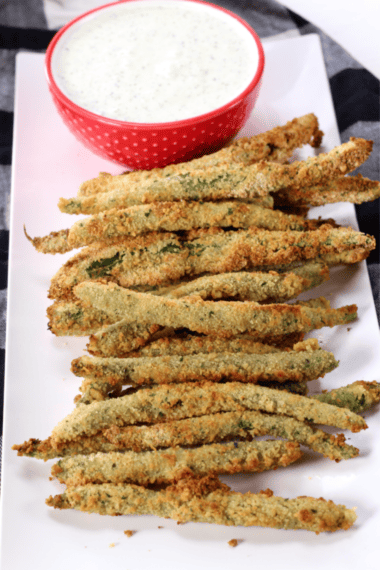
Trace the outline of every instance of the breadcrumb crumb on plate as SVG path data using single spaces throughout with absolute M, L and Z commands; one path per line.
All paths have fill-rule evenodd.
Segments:
M 132 537 L 135 533 L 137 531 L 129 530 L 125 530 L 124 533 L 127 537 Z
M 237 547 L 240 542 L 242 542 L 242 539 L 230 539 L 232 540 L 228 541 L 229 546 L 233 547 Z

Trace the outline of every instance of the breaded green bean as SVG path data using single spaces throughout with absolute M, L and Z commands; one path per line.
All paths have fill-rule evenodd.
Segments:
M 92 354 L 99 356 L 116 356 L 121 357 L 133 351 L 138 350 L 153 340 L 151 332 L 152 327 L 136 323 L 132 324 L 129 319 L 127 322 L 122 321 L 114 323 L 90 336 L 89 342 L 86 349 Z M 162 328 L 158 326 L 152 329 L 156 332 Z
M 249 165 L 262 160 L 267 160 L 273 162 L 285 162 L 292 154 L 295 149 L 309 143 L 312 147 L 319 147 L 323 134 L 318 127 L 318 121 L 314 114 L 309 114 L 290 121 L 284 125 L 254 136 L 242 138 L 235 140 L 228 146 L 214 153 L 197 158 L 187 162 L 154 169 L 147 171 L 141 171 L 127 172 L 121 175 L 113 176 L 107 173 L 100 173 L 99 177 L 83 183 L 80 187 L 77 197 L 90 195 L 100 192 L 112 191 L 121 188 L 127 188 L 129 183 L 140 183 L 147 179 L 154 180 L 176 174 L 182 174 L 196 170 L 225 165 Z
M 217 337 L 188 337 L 184 339 L 172 337 L 162 338 L 148 346 L 128 355 L 127 360 L 145 357 L 142 363 L 146 361 L 147 355 L 149 361 L 154 364 L 153 358 L 161 357 L 157 362 L 159 369 L 164 361 L 162 357 L 175 356 L 179 359 L 181 366 L 185 364 L 183 356 L 220 353 L 233 353 L 240 369 L 244 363 L 238 360 L 239 355 L 264 355 L 275 354 L 279 355 L 289 352 L 293 347 L 293 354 L 302 351 L 311 352 L 319 350 L 318 340 L 314 339 L 309 339 L 303 342 L 292 342 L 291 348 L 285 347 L 278 348 L 274 346 L 253 341 L 248 338 L 221 339 Z M 103 400 L 117 392 L 120 396 L 120 391 L 124 382 L 123 373 L 118 376 L 103 375 L 95 374 L 96 362 L 115 362 L 118 368 L 123 360 L 119 354 L 118 358 L 78 359 L 73 361 L 73 366 L 77 375 L 84 375 L 85 379 L 80 388 L 82 395 L 75 398 L 75 402 L 88 404 L 95 400 Z M 303 395 L 307 394 L 306 380 L 284 380 L 280 382 L 275 379 L 268 379 L 265 374 L 265 378 L 256 380 L 259 384 L 272 388 L 285 390 Z M 247 378 L 251 372 L 251 368 L 248 363 L 245 374 Z M 201 371 L 203 376 L 208 364 Z M 180 371 L 179 378 L 184 371 Z M 307 361 L 305 354 L 303 359 Z M 93 370 L 93 362 L 95 362 L 95 366 Z M 177 382 L 177 376 L 173 380 Z M 88 360 L 88 367 L 85 366 Z M 165 383 L 168 382 L 165 376 Z
M 62 301 L 55 301 L 53 305 L 49 306 L 47 310 L 47 316 L 49 320 L 48 325 L 49 330 L 57 336 L 66 336 L 70 335 L 77 336 L 86 336 L 95 333 L 105 326 L 112 324 L 115 321 L 104 312 L 90 307 L 86 307 L 78 300 L 70 302 Z
M 248 300 L 258 302 L 281 302 L 295 298 L 302 292 L 319 285 L 329 279 L 329 272 L 327 267 L 319 263 L 310 262 L 303 267 L 297 268 L 290 272 L 278 273 L 273 271 L 269 272 L 240 272 L 201 277 L 183 285 L 172 288 L 167 296 L 171 298 L 179 298 L 192 295 L 197 295 L 205 300 L 212 299 L 234 298 L 243 301 Z
M 152 425 L 132 426 L 122 427 L 112 426 L 92 436 L 83 436 L 73 440 L 52 445 L 51 438 L 43 441 L 31 439 L 20 445 L 14 445 L 12 449 L 16 450 L 19 456 L 24 455 L 45 460 L 79 454 L 131 450 L 138 452 L 147 450 L 181 446 L 195 446 L 239 438 L 243 440 L 266 435 L 278 437 L 297 442 L 335 461 L 352 458 L 358 455 L 357 448 L 346 444 L 344 435 L 340 434 L 336 436 L 328 434 L 301 421 L 289 417 L 255 411 L 237 411 L 218 413 L 178 420 L 173 420 Z
M 117 322 L 99 331 L 91 336 L 87 348 L 88 352 L 94 356 L 107 357 L 113 356 L 122 357 L 128 357 L 130 352 L 145 346 L 155 340 L 146 333 L 138 338 L 136 329 L 131 328 L 130 319 Z M 256 331 L 249 331 L 249 335 L 242 335 L 253 341 L 276 346 L 280 348 L 292 348 L 295 343 L 303 340 L 304 332 L 300 331 L 286 334 L 285 333 L 264 335 Z M 224 341 L 232 340 L 236 335 L 232 337 L 223 339 Z M 164 338 L 170 335 L 163 334 Z M 219 335 L 218 339 L 222 339 Z
M 240 300 L 249 300 L 259 302 L 282 302 L 294 298 L 300 293 L 320 284 L 329 278 L 329 272 L 327 267 L 317 263 L 310 262 L 303 267 L 294 269 L 292 272 L 279 274 L 274 272 L 240 272 L 199 278 L 183 285 L 179 285 L 158 289 L 151 293 L 155 295 L 164 295 L 170 298 L 179 298 L 192 295 L 196 295 L 204 299 L 220 299 L 224 298 Z M 49 321 L 48 327 L 56 336 L 73 335 L 79 336 L 93 334 L 103 327 L 116 322 L 103 311 L 84 306 L 82 302 L 73 295 L 74 301 L 56 301 L 46 310 Z
M 27 232 L 24 224 L 24 233 L 26 237 L 33 245 L 37 251 L 45 253 L 52 254 L 60 253 L 62 254 L 71 251 L 73 249 L 68 242 L 68 237 L 69 229 L 61 230 L 57 232 L 51 232 L 46 236 L 42 237 L 38 237 L 32 238 Z
M 143 287 L 132 289 L 138 292 L 147 293 L 174 299 L 178 299 L 191 296 L 196 296 L 204 300 L 221 300 L 219 299 L 250 301 L 267 304 L 272 303 L 280 303 L 294 299 L 301 293 L 318 286 L 329 279 L 329 270 L 328 266 L 319 261 L 311 261 L 300 266 L 284 271 L 277 272 L 272 270 L 266 271 L 249 271 L 230 273 L 225 273 L 218 275 L 207 275 L 190 281 L 174 283 L 169 286 L 157 288 Z M 318 303 L 321 307 L 325 305 Z
M 103 193 L 98 193 L 82 198 L 60 199 L 58 205 L 62 212 L 74 214 L 85 214 L 98 213 L 114 208 L 127 208 L 138 205 L 156 202 L 191 201 L 214 201 L 236 199 L 247 201 L 281 190 L 290 186 L 300 188 L 323 183 L 332 178 L 353 171 L 368 158 L 372 150 L 372 142 L 357 138 L 351 138 L 349 142 L 341 145 L 326 153 L 287 165 L 264 161 L 248 166 L 234 165 L 228 168 L 224 165 L 203 170 L 196 170 L 133 183 L 128 175 L 121 180 L 129 187 Z
M 89 377 L 86 377 L 83 381 L 80 388 L 80 392 L 74 399 L 75 405 L 89 404 L 95 401 L 100 401 L 124 395 L 121 384 L 115 385 L 105 382 L 101 379 Z M 307 381 L 300 382 L 292 381 L 285 381 L 280 383 L 275 381 L 258 381 L 257 384 L 272 389 L 284 390 L 295 394 L 306 395 L 308 391 L 307 385 Z
M 248 270 L 276 269 L 289 270 L 289 264 L 295 264 L 322 256 L 334 254 L 334 259 L 330 261 L 329 265 L 340 263 L 346 252 L 360 251 L 360 259 L 364 258 L 362 253 L 376 248 L 374 238 L 347 228 L 333 228 L 327 224 L 317 230 L 308 232 L 281 232 L 252 229 L 229 232 L 221 230 L 217 232 L 210 231 L 184 241 L 172 234 L 149 234 L 143 237 L 132 239 L 123 239 L 117 244 L 87 248 L 80 252 L 68 261 L 57 273 L 52 280 L 48 296 L 53 299 L 61 299 L 72 295 L 72 286 L 89 279 L 102 279 L 115 282 L 124 287 L 134 288 L 139 285 L 162 286 L 172 282 L 177 282 L 186 276 L 191 277 L 203 274 L 218 274 Z
M 204 301 L 194 297 L 187 297 L 183 299 L 169 299 L 124 289 L 113 283 L 104 284 L 93 282 L 84 282 L 74 288 L 75 294 L 84 302 L 104 311 L 116 320 L 134 321 L 143 324 L 156 324 L 178 329 L 183 327 L 202 334 L 228 337 L 246 332 L 260 334 L 261 336 L 286 334 L 294 332 L 306 332 L 327 326 L 333 326 L 350 322 L 356 318 L 357 307 L 353 305 L 336 309 L 325 308 L 321 309 L 300 305 L 274 304 L 262 305 L 253 302 L 225 301 Z
M 139 350 L 129 354 L 126 358 L 152 357 L 167 356 L 183 356 L 197 354 L 222 353 L 234 353 L 259 354 L 280 353 L 281 349 L 270 345 L 255 341 L 247 336 L 242 335 L 228 339 L 212 336 L 198 336 L 186 335 L 184 338 L 180 337 L 170 337 L 162 338 L 143 347 Z
M 255 227 L 269 230 L 284 231 L 291 230 L 296 231 L 315 230 L 327 221 L 320 220 L 306 220 L 300 216 L 288 215 L 280 211 L 274 211 L 252 204 L 233 202 L 204 203 L 203 202 L 160 202 L 155 204 L 136 206 L 125 209 L 111 209 L 78 221 L 68 230 L 62 230 L 67 240 L 61 251 L 63 239 L 57 240 L 58 246 L 56 253 L 67 252 L 69 248 L 73 249 L 99 242 L 105 242 L 126 236 L 135 236 L 155 231 L 187 231 L 194 228 L 225 227 L 244 228 Z M 44 253 L 53 253 L 51 239 L 51 235 L 44 238 L 37 238 L 38 250 Z
M 165 337 L 151 343 L 128 355 L 127 358 L 136 358 L 145 357 L 152 358 L 166 356 L 174 356 L 181 357 L 188 355 L 218 353 L 274 354 L 289 351 L 289 348 L 280 348 L 254 341 L 247 337 L 241 338 L 223 339 L 216 337 L 203 337 L 186 335 L 187 338 Z M 88 404 L 95 400 L 102 400 L 109 397 L 109 392 L 120 391 L 120 385 L 106 382 L 102 379 L 87 376 L 80 387 L 81 395 L 75 398 L 75 402 Z M 290 382 L 284 381 L 284 388 L 291 392 L 305 394 L 306 382 Z M 269 387 L 279 387 L 277 382 L 263 382 Z M 305 345 L 312 343 L 312 338 L 304 343 L 299 343 L 298 346 Z M 122 358 L 119 352 L 117 358 Z
M 353 525 L 356 519 L 355 512 L 333 502 L 309 497 L 299 497 L 295 499 L 286 499 L 274 496 L 271 491 L 257 494 L 233 492 L 226 486 L 219 483 L 210 489 L 209 481 L 199 480 L 191 481 L 191 485 L 185 480 L 181 480 L 176 486 L 172 486 L 162 491 L 154 491 L 140 486 L 123 484 L 119 485 L 107 484 L 81 486 L 67 489 L 63 494 L 47 498 L 47 505 L 62 509 L 69 508 L 106 515 L 134 515 L 151 514 L 184 522 L 203 522 L 233 526 L 257 526 L 287 529 L 303 529 L 318 533 L 326 531 L 347 530 Z
M 333 228 L 327 224 L 314 231 L 302 232 L 279 232 L 254 229 L 231 232 L 194 232 L 194 236 L 200 236 L 189 242 L 181 244 L 180 254 L 185 247 L 190 252 L 185 262 L 184 275 L 194 275 L 206 272 L 213 273 L 222 273 L 262 266 L 286 265 L 291 263 L 304 261 L 329 254 L 335 254 L 358 249 L 372 250 L 376 246 L 374 238 L 348 228 Z M 182 263 L 183 257 L 179 255 L 178 263 Z
M 358 381 L 343 387 L 319 394 L 310 396 L 310 397 L 326 403 L 332 404 L 339 407 L 347 408 L 356 413 L 362 412 L 367 410 L 380 401 L 380 383 L 375 381 L 371 382 L 365 381 Z
M 186 246 L 181 252 L 181 243 L 177 235 L 162 233 L 152 233 L 142 237 L 121 239 L 112 245 L 97 244 L 83 249 L 65 263 L 52 279 L 48 296 L 52 299 L 72 298 L 72 287 L 76 284 L 89 279 L 113 280 L 124 286 L 135 287 L 141 284 L 148 284 L 152 286 L 158 286 L 171 281 L 176 281 L 183 277 L 183 266 L 188 255 L 188 250 Z
M 191 244 L 180 253 L 181 247 L 180 240 L 169 237 L 166 241 L 162 240 L 156 262 L 162 273 L 161 275 L 154 266 L 147 263 L 146 256 L 149 246 L 137 249 L 128 249 L 128 243 L 122 242 L 118 245 L 104 248 L 87 248 L 66 262 L 52 279 L 49 291 L 49 299 L 71 299 L 73 286 L 83 281 L 100 278 L 134 289 L 141 283 L 150 283 L 156 290 L 151 293 L 177 297 L 181 295 L 201 294 L 214 298 L 239 296 L 243 300 L 263 301 L 269 298 L 289 299 L 303 291 L 318 285 L 329 278 L 325 264 L 312 261 L 308 262 L 301 268 L 295 268 L 290 271 L 291 276 L 283 272 L 279 275 L 269 274 L 261 275 L 259 271 L 226 273 L 222 272 L 221 276 L 210 275 L 185 283 L 176 279 L 177 275 L 183 276 Z M 169 279 L 173 281 L 169 287 L 162 284 Z
M 316 271 L 314 275 L 305 268 L 296 269 L 291 273 L 277 274 L 273 272 L 267 273 L 245 273 L 225 274 L 201 278 L 182 286 L 170 287 L 152 292 L 153 295 L 164 294 L 170 298 L 179 298 L 191 295 L 197 295 L 203 299 L 234 298 L 262 302 L 281 302 L 295 297 L 300 293 L 321 283 L 328 278 L 328 268 L 319 264 L 314 264 Z M 86 306 L 78 299 L 71 301 L 55 301 L 47 310 L 47 315 L 49 320 L 48 327 L 56 336 L 87 336 L 95 333 L 104 327 L 117 322 L 103 311 Z M 135 328 L 131 332 L 138 334 L 139 327 Z M 311 276 L 308 280 L 306 275 Z M 144 326 L 142 330 L 144 335 Z
M 194 381 L 207 381 L 220 382 L 225 379 L 243 382 L 257 383 L 259 381 L 269 381 L 280 382 L 289 381 L 300 382 L 313 380 L 323 376 L 337 367 L 338 363 L 331 352 L 319 349 L 314 351 L 290 352 L 270 354 L 219 353 L 195 354 L 188 356 L 172 356 L 129 358 L 105 358 L 82 356 L 72 361 L 71 370 L 74 375 L 81 377 L 92 377 L 98 381 L 102 381 L 110 386 L 166 384 Z
M 72 442 L 66 442 L 53 447 L 51 441 L 50 437 L 44 440 L 32 438 L 19 445 L 17 444 L 12 446 L 13 450 L 17 451 L 18 456 L 27 456 L 46 461 L 58 457 L 64 457 L 79 454 L 85 454 L 101 452 L 106 453 L 122 449 L 121 445 L 116 445 L 110 441 L 101 432 L 95 436 L 79 438 Z
M 192 201 L 215 201 L 236 199 L 247 201 L 266 195 L 271 191 L 275 191 L 290 185 L 291 175 L 295 175 L 296 169 L 286 165 L 261 162 L 260 163 L 244 167 L 236 165 L 227 169 L 225 166 L 193 171 L 189 173 L 174 175 L 158 179 L 135 183 L 128 183 L 128 175 L 123 180 L 128 184 L 128 188 L 102 193 L 97 193 L 87 197 L 65 199 L 61 198 L 58 204 L 59 209 L 64 213 L 79 214 L 95 214 L 117 208 L 130 208 L 136 206 L 161 202 Z M 352 142 L 350 148 L 344 149 L 344 155 L 353 151 L 355 155 L 359 147 Z M 370 151 L 361 144 L 367 158 Z
M 300 205 L 320 206 L 325 204 L 341 202 L 350 202 L 356 204 L 372 201 L 380 197 L 380 182 L 368 179 L 359 174 L 358 176 L 344 177 L 339 177 L 318 186 L 314 186 L 304 189 L 289 188 L 276 194 L 275 199 L 276 205 Z
M 147 351 L 156 339 L 141 340 L 139 347 L 133 347 L 136 343 L 136 338 L 131 334 L 131 330 L 128 322 L 122 321 L 109 326 L 105 329 L 99 331 L 91 336 L 87 345 L 87 351 L 94 356 L 107 357 L 113 356 L 122 357 L 129 357 L 133 351 L 139 350 L 146 345 Z M 211 338 L 218 339 L 219 342 L 231 342 L 237 337 L 239 338 L 248 336 L 252 342 L 258 342 L 281 348 L 290 348 L 297 342 L 303 340 L 304 333 L 291 333 L 293 334 L 275 336 L 271 335 L 263 337 L 259 335 L 237 335 L 231 338 L 227 339 L 211 336 Z M 172 337 L 172 334 L 165 334 L 163 340 L 167 337 Z M 187 348 L 184 347 L 183 354 L 187 354 Z M 196 337 L 202 339 L 208 337 Z M 174 353 L 182 354 L 180 351 Z M 179 347 L 179 351 L 183 350 Z
M 225 411 L 259 410 L 287 415 L 299 420 L 328 425 L 357 432 L 367 427 L 363 418 L 346 409 L 344 409 L 302 396 L 250 384 L 231 382 L 224 384 L 205 383 L 199 384 L 174 384 L 142 389 L 123 397 L 78 406 L 52 430 L 52 445 L 86 435 L 90 436 L 112 425 L 121 427 L 138 423 L 152 423 L 180 419 Z
M 129 351 L 138 349 L 153 339 L 153 335 L 163 328 L 155 324 L 140 324 L 136 322 L 129 322 L 127 326 L 120 326 L 118 322 L 111 318 L 103 311 L 84 306 L 79 302 L 69 303 L 57 301 L 47 309 L 47 315 L 49 319 L 48 328 L 51 332 L 57 336 L 86 336 L 94 334 L 99 334 L 101 339 L 104 331 L 106 335 L 112 335 L 113 330 L 119 330 L 117 334 L 121 334 L 120 341 L 129 346 Z
M 267 354 L 285 352 L 292 350 L 315 350 L 319 348 L 318 341 L 314 339 L 303 340 L 303 334 L 295 333 L 296 334 L 279 337 L 269 337 L 267 343 L 255 340 L 249 335 L 237 335 L 231 338 L 224 338 L 213 336 L 201 336 L 189 334 L 176 336 L 166 336 L 150 343 L 136 351 L 129 353 L 122 358 L 130 358 L 168 356 L 183 356 L 195 354 L 226 353 Z
M 120 428 L 113 426 L 103 431 L 101 435 L 97 434 L 93 436 L 94 441 L 99 441 L 98 437 L 103 437 L 109 443 L 114 443 L 114 450 L 131 449 L 137 452 L 149 449 L 172 447 L 179 445 L 186 445 L 191 446 L 222 441 L 228 439 L 255 437 L 267 435 L 297 442 L 335 461 L 352 458 L 358 456 L 358 450 L 354 447 L 345 443 L 345 438 L 343 434 L 335 436 L 293 418 L 280 415 L 268 414 L 256 411 L 240 411 L 238 412 L 225 412 L 161 423 L 150 426 L 132 426 Z M 83 440 L 68 442 L 57 450 L 61 454 L 66 447 L 83 445 Z
M 349 251 L 343 251 L 345 252 L 327 254 L 320 256 L 319 261 L 323 263 L 326 263 L 329 267 L 341 265 L 349 265 L 358 263 L 365 260 L 370 255 L 370 250 L 363 248 L 359 248 Z
M 220 474 L 251 473 L 274 469 L 280 466 L 285 467 L 299 459 L 302 455 L 299 445 L 293 442 L 276 441 L 221 443 L 205 445 L 192 449 L 178 448 L 135 453 L 134 451 L 101 453 L 84 456 L 79 455 L 63 459 L 53 466 L 51 472 L 52 476 L 68 486 L 85 485 L 91 483 L 135 483 L 143 485 L 170 483 L 186 476 L 205 476 L 209 473 Z

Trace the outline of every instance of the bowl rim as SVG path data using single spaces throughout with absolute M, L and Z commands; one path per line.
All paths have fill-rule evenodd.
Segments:
M 65 105 L 69 107 L 78 114 L 82 114 L 90 120 L 104 123 L 112 127 L 123 127 L 134 130 L 152 130 L 177 128 L 181 128 L 193 125 L 214 118 L 240 103 L 260 82 L 263 73 L 265 62 L 265 57 L 263 47 L 260 38 L 253 28 L 244 20 L 239 16 L 229 10 L 217 5 L 201 0 L 170 0 L 174 2 L 185 2 L 205 5 L 223 12 L 239 21 L 248 31 L 252 36 L 256 44 L 258 52 L 258 64 L 254 77 L 243 91 L 233 99 L 224 105 L 206 113 L 189 118 L 170 122 L 150 123 L 122 121 L 118 119 L 114 119 L 99 115 L 80 106 L 67 97 L 58 86 L 54 78 L 52 70 L 52 59 L 55 47 L 62 36 L 75 24 L 79 21 L 96 12 L 118 5 L 129 2 L 143 2 L 146 0 L 120 0 L 97 7 L 87 11 L 81 14 L 69 22 L 58 31 L 50 42 L 46 51 L 45 58 L 45 75 L 50 89 L 56 98 L 62 100 Z

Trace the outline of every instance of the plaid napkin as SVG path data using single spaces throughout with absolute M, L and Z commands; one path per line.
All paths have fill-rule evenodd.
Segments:
M 19 50 L 43 52 L 57 29 L 81 13 L 106 3 L 106 0 L 12 0 L 0 3 L 0 395 L 0 421 L 2 426 L 2 388 L 4 371 L 8 249 L 9 237 L 9 207 L 12 151 L 15 57 Z M 274 37 L 284 38 L 318 32 L 321 41 L 342 143 L 348 141 L 351 136 L 368 138 L 374 141 L 374 148 L 371 158 L 359 169 L 363 175 L 372 179 L 380 180 L 380 134 L 379 81 L 345 52 L 341 47 L 317 28 L 296 14 L 271 0 L 220 0 L 213 3 L 233 11 L 252 25 L 261 38 Z M 379 237 L 379 202 L 355 206 L 360 230 Z M 380 316 L 379 283 L 380 271 L 379 248 L 370 255 L 367 261 L 379 320 Z

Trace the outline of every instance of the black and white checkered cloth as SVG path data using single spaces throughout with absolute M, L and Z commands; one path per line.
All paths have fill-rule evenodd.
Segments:
M 11 174 L 14 95 L 15 55 L 22 50 L 43 52 L 58 28 L 79 14 L 107 2 L 95 0 L 0 0 L 0 374 L 1 414 L 0 421 L 2 426 L 2 388 L 4 372 L 8 250 L 9 236 L 9 209 Z M 352 136 L 374 140 L 374 148 L 371 158 L 359 169 L 363 175 L 376 180 L 380 179 L 380 132 L 379 81 L 351 57 L 337 44 L 317 28 L 294 13 L 272 0 L 214 0 L 214 4 L 222 6 L 236 13 L 252 25 L 262 39 L 277 35 L 284 38 L 318 32 L 321 39 L 326 67 L 342 142 L 346 142 Z M 379 200 L 356 207 L 360 230 L 379 237 Z M 379 247 L 367 260 L 379 321 L 380 317 L 379 285 L 380 277 Z

